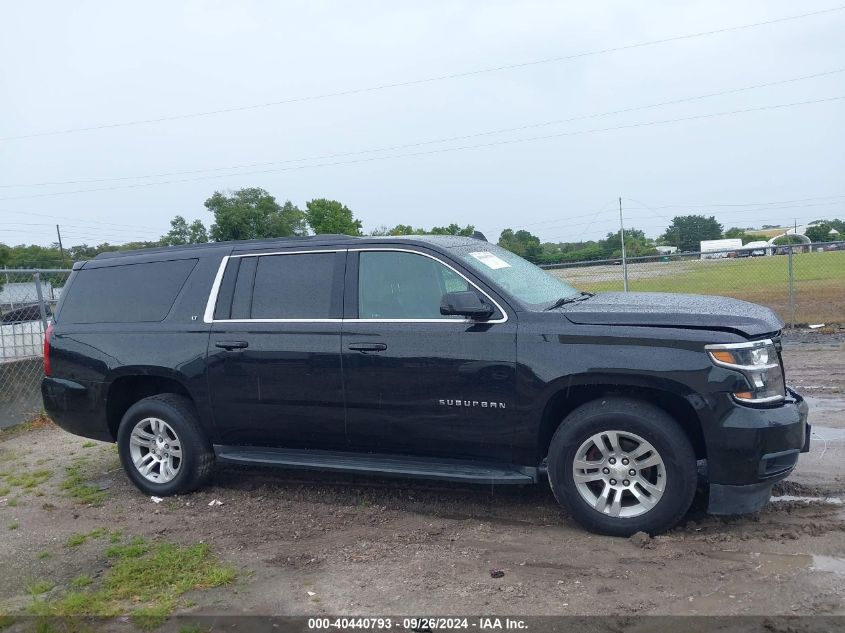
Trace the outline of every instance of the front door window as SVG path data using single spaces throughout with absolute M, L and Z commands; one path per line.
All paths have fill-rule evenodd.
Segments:
M 454 271 L 439 261 L 419 254 L 394 251 L 360 252 L 359 267 L 359 318 L 366 319 L 461 319 L 461 317 L 440 315 L 440 306 L 443 295 L 448 292 L 466 291 L 470 289 L 468 282 Z

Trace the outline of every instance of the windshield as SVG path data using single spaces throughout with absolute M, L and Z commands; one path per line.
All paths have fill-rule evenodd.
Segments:
M 513 253 L 494 244 L 474 244 L 453 249 L 468 266 L 512 295 L 531 310 L 543 310 L 564 297 L 578 296 L 579 292 L 569 284 Z

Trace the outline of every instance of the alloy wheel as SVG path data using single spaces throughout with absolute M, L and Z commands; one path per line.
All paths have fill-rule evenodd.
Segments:
M 651 510 L 660 500 L 664 493 L 666 485 L 666 469 L 662 458 L 654 446 L 639 435 L 626 431 L 608 430 L 593 435 L 580 445 L 572 465 L 574 482 L 581 498 L 597 511 L 612 517 L 627 518 L 640 516 Z
M 174 479 L 178 474 L 182 461 L 181 441 L 172 427 L 163 420 L 153 417 L 147 417 L 138 422 L 133 429 L 130 436 L 130 457 L 135 467 L 144 478 L 155 483 L 165 483 Z

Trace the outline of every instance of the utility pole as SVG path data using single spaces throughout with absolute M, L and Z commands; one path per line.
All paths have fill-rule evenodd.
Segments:
M 57 231 L 58 242 L 60 250 L 62 267 L 65 265 L 65 258 L 60 229 L 59 225 L 57 223 L 56 227 Z
M 619 196 L 619 206 L 620 228 L 623 274 L 624 292 L 628 292 L 628 280 L 627 263 L 625 241 L 622 206 L 622 198 Z

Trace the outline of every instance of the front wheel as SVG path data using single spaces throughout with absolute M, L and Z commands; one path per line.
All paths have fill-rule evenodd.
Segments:
M 659 533 L 674 527 L 688 510 L 694 497 L 697 479 L 696 458 L 689 439 L 676 421 L 663 410 L 642 401 L 617 397 L 608 397 L 582 405 L 564 419 L 551 440 L 548 458 L 548 473 L 551 486 L 557 500 L 577 521 L 590 531 L 617 536 L 628 536 L 637 532 Z
M 212 474 L 214 465 L 214 453 L 200 427 L 197 415 L 190 400 L 177 394 L 159 394 L 141 400 L 132 405 L 124 415 L 118 430 L 117 441 L 120 459 L 125 471 L 136 487 L 148 494 L 162 496 L 187 493 L 196 489 L 208 481 Z

